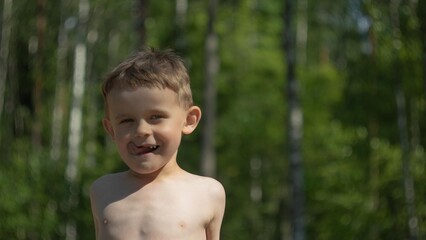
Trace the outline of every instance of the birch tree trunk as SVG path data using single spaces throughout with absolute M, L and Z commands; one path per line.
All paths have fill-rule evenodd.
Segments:
M 308 28 L 308 0 L 299 0 L 298 14 L 297 29 L 296 35 L 297 45 L 296 44 L 297 50 L 297 54 L 298 64 L 303 65 L 307 63 L 307 50 Z
M 204 110 L 203 122 L 201 158 L 201 171 L 203 175 L 214 177 L 216 174 L 216 160 L 215 143 L 216 121 L 216 89 L 215 78 L 219 69 L 218 48 L 218 41 L 214 26 L 215 25 L 217 8 L 217 0 L 209 0 L 208 11 L 208 17 L 207 32 L 204 49 L 205 59 L 204 82 L 204 105 L 203 112 Z
M 417 10 L 418 8 L 418 17 L 420 24 L 420 34 L 422 46 L 423 69 L 423 75 L 424 93 L 426 97 L 426 1 L 420 1 L 419 0 Z
M 138 11 L 138 15 L 136 25 L 137 23 L 137 29 L 139 36 L 139 44 L 138 48 L 139 48 L 143 47 L 146 43 L 146 31 L 145 22 L 147 18 L 148 14 L 148 10 L 149 0 L 138 0 L 138 6 L 139 10 Z
M 11 44 L 12 40 L 12 29 L 16 24 L 16 18 L 13 13 L 15 7 L 13 7 L 13 0 L 4 0 L 3 3 L 0 42 L 0 149 L 3 162 L 10 161 L 12 160 L 11 156 L 12 150 L 9 144 L 5 144 L 13 140 L 15 136 L 15 132 L 20 128 L 17 119 L 19 119 L 15 112 L 16 110 L 16 95 L 18 87 L 17 81 L 11 81 L 7 79 L 16 79 L 16 72 L 19 71 L 14 65 L 16 57 L 9 52 L 13 45 Z M 12 126 L 13 122 L 15 122 L 15 129 L 5 126 Z
M 188 8 L 188 0 L 176 0 L 176 21 L 175 19 L 176 25 L 176 41 L 175 39 L 176 50 L 180 51 L 184 51 L 186 47 L 187 43 L 186 44 L 186 39 L 184 31 L 185 31 L 186 19 L 187 12 Z
M 403 184 L 408 216 L 409 239 L 414 240 L 418 239 L 419 232 L 418 225 L 418 221 L 415 208 L 415 194 L 413 181 L 410 169 L 411 167 L 410 161 L 411 155 L 408 133 L 407 119 L 406 102 L 403 87 L 403 81 L 399 73 L 401 72 L 400 65 L 399 48 L 396 44 L 394 48 L 395 62 L 393 69 L 396 73 L 394 75 L 396 79 L 395 94 L 397 110 L 397 119 L 400 138 L 401 149 L 402 153 L 401 157 L 403 177 Z M 390 3 L 390 12 L 393 30 L 394 40 L 399 41 L 400 32 L 399 11 L 401 0 L 392 0 Z
M 87 141 L 85 147 L 86 151 L 85 164 L 83 164 L 87 167 L 92 168 L 96 165 L 96 152 L 98 151 L 96 141 L 96 135 L 98 127 L 99 110 L 104 108 L 99 106 L 99 102 L 97 101 L 97 97 L 99 93 L 97 82 L 97 78 L 98 74 L 94 65 L 94 54 L 98 38 L 99 20 L 94 20 L 88 33 L 87 42 L 88 42 L 87 67 L 87 84 L 86 82 L 87 90 L 87 107 L 86 126 L 85 134 Z
M 68 159 L 65 176 L 70 189 L 67 207 L 69 211 L 73 211 L 78 203 L 78 188 L 77 184 L 78 168 L 79 166 L 78 161 L 80 154 L 80 148 L 82 136 L 83 99 L 85 87 L 86 59 L 87 61 L 86 31 L 90 8 L 89 1 L 87 0 L 79 0 L 79 30 L 77 43 L 75 49 L 73 80 L 72 99 L 70 117 L 68 145 Z M 77 240 L 77 232 L 74 218 L 69 218 L 66 227 L 66 240 Z
M 73 27 L 65 25 L 65 4 L 63 0 L 61 0 L 61 6 L 60 11 L 61 17 L 58 34 L 57 44 L 58 44 L 57 50 L 56 61 L 56 82 L 54 102 L 54 106 L 52 118 L 52 126 L 51 145 L 50 156 L 53 161 L 58 161 L 61 155 L 62 141 L 63 139 L 62 132 L 64 117 L 66 98 L 65 100 L 66 93 L 65 84 L 66 72 L 66 61 L 68 46 L 68 28 Z
M 259 207 L 262 203 L 263 194 L 262 183 L 262 159 L 253 156 L 250 160 L 250 197 L 253 210 L 254 209 Z M 251 224 L 254 228 L 251 228 L 252 234 L 251 233 L 252 239 L 264 240 L 267 235 L 263 218 L 259 212 L 255 214 L 252 214 Z
M 38 151 L 41 147 L 42 143 L 42 122 L 41 117 L 43 113 L 42 94 L 44 81 L 43 76 L 45 43 L 47 18 L 46 15 L 46 0 L 37 0 L 37 19 L 36 23 L 37 35 L 37 45 L 35 53 L 35 84 L 33 90 L 34 119 L 32 129 L 32 142 L 34 149 Z
M 301 151 L 302 130 L 303 122 L 302 110 L 299 101 L 299 88 L 298 81 L 296 77 L 296 38 L 293 20 L 295 15 L 295 10 L 296 0 L 285 0 L 284 19 L 284 48 L 287 66 L 287 93 L 288 115 L 288 154 L 290 165 L 290 176 L 291 200 L 290 207 L 291 211 L 292 233 L 293 240 L 305 240 L 304 203 L 305 199 L 304 192 L 304 181 Z
M 12 0 L 3 0 L 2 29 L 1 33 L 0 52 L 0 119 L 2 119 L 4 106 L 6 82 L 8 70 L 8 63 L 9 49 L 10 37 L 12 26 Z
M 403 182 L 406 204 L 408 215 L 408 225 L 409 229 L 410 237 L 409 239 L 414 240 L 418 239 L 419 232 L 418 225 L 418 219 L 416 215 L 415 200 L 415 194 L 413 181 L 410 168 L 411 168 L 410 159 L 411 158 L 408 134 L 408 130 L 406 118 L 407 118 L 405 106 L 405 97 L 404 93 L 402 89 L 401 82 L 398 82 L 395 95 L 396 99 L 397 107 L 398 121 L 398 125 L 400 136 L 402 155 L 401 154 L 403 177 Z

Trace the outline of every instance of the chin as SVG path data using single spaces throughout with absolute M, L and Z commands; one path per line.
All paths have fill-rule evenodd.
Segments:
M 161 167 L 159 168 L 144 168 L 138 167 L 134 168 L 130 167 L 130 170 L 134 173 L 140 175 L 146 175 L 158 173 L 162 168 Z

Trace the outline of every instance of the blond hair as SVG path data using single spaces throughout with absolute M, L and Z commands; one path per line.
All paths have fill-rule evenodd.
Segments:
M 129 89 L 133 89 L 141 87 L 165 89 L 169 89 L 173 91 L 177 94 L 179 103 L 185 108 L 190 108 L 193 104 L 192 95 L 190 85 L 190 79 L 186 68 L 183 59 L 171 50 L 158 51 L 153 49 L 145 49 L 140 51 L 121 62 L 112 72 L 108 74 L 102 86 L 102 92 L 105 103 L 105 108 L 107 105 L 107 95 L 114 89 L 122 90 Z

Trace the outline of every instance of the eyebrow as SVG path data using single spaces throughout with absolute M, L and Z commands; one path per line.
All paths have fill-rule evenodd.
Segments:
M 114 117 L 115 120 L 125 118 L 129 116 L 129 114 L 119 114 Z
M 158 109 L 159 108 L 155 109 L 150 109 L 143 111 L 150 114 L 160 114 L 169 115 L 169 113 L 168 111 L 163 109 Z M 133 115 L 131 114 L 124 113 L 120 113 L 115 116 L 114 117 L 115 121 L 116 120 L 124 118 L 130 117 Z

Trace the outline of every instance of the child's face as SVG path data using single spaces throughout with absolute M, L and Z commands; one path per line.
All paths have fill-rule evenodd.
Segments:
M 104 126 L 116 144 L 121 157 L 131 170 L 139 174 L 145 174 L 152 173 L 160 169 L 164 166 L 171 160 L 175 160 L 180 143 L 182 134 L 189 134 L 194 130 L 199 119 L 200 113 L 194 119 L 193 110 L 199 111 L 199 108 L 193 107 L 187 110 L 181 107 L 178 102 L 176 93 L 169 89 L 161 89 L 140 87 L 134 90 L 113 90 L 108 94 L 107 98 L 109 114 L 108 119 L 104 119 Z

